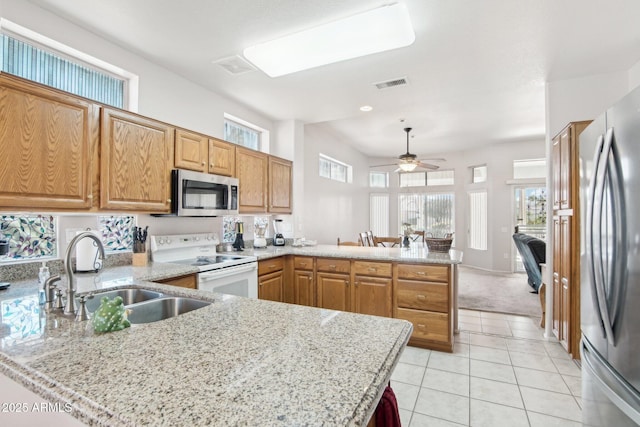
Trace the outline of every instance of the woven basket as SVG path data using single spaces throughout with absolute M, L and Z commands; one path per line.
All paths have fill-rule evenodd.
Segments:
M 448 252 L 450 249 L 452 244 L 453 238 L 431 238 L 425 237 L 425 241 L 427 245 L 429 251 L 436 252 Z

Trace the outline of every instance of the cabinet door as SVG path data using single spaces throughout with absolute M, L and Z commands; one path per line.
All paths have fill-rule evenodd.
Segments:
M 571 180 L 571 137 L 572 127 L 569 127 L 560 134 L 560 166 L 559 171 L 560 175 L 559 179 L 560 185 L 560 205 L 559 209 L 568 209 L 572 208 Z
M 292 213 L 292 162 L 271 156 L 269 156 L 269 212 L 278 213 Z
M 350 280 L 348 275 L 344 274 L 335 274 L 318 272 L 316 276 L 317 277 L 318 307 L 329 309 L 344 311 L 348 311 L 351 309 L 350 286 Z
M 208 138 L 202 135 L 181 129 L 175 130 L 175 167 L 202 172 L 207 172 L 208 148 Z
M 571 222 L 571 217 L 563 216 L 560 219 L 560 291 L 560 343 L 570 352 L 574 351 L 570 347 L 570 343 L 571 311 L 570 302 L 572 297 L 570 284 L 572 279 L 571 274 Z
M 278 271 L 263 276 L 259 276 L 258 281 L 258 298 L 261 299 L 282 302 L 283 300 L 283 271 Z
M 209 141 L 209 173 L 227 176 L 235 176 L 236 152 L 235 145 L 221 140 L 211 138 Z
M 561 257 L 560 258 L 561 248 L 560 217 L 553 217 L 553 271 L 552 286 L 553 296 L 552 329 L 554 334 L 558 340 L 561 340 L 561 330 L 560 326 L 561 318 Z
M 296 304 L 310 306 L 315 306 L 315 300 L 316 294 L 313 277 L 313 271 L 295 270 L 294 275 L 294 303 Z
M 363 276 L 355 276 L 354 287 L 354 310 L 356 313 L 373 315 L 388 317 L 392 317 L 392 278 L 378 278 Z
M 267 211 L 267 184 L 268 156 L 263 153 L 247 149 L 240 147 L 236 147 L 236 175 L 239 180 L 239 209 L 240 213 L 262 213 Z
M 92 207 L 93 150 L 98 148 L 99 118 L 99 107 L 85 100 L 2 74 L 0 78 L 0 149 L 3 159 L 0 175 L 0 206 L 15 208 L 62 209 L 87 209 Z
M 560 209 L 561 191 L 561 157 L 560 140 L 560 136 L 556 136 L 553 140 L 551 159 L 552 161 L 552 167 L 553 185 L 552 190 L 553 210 L 557 210 Z
M 195 274 L 188 275 L 158 280 L 156 282 L 170 285 L 192 289 L 197 289 L 197 275 Z
M 173 164 L 173 128 L 165 124 L 122 111 L 104 108 L 102 112 L 101 129 L 101 190 L 100 207 L 104 209 L 143 211 L 165 213 L 170 211 L 171 201 L 170 175 Z

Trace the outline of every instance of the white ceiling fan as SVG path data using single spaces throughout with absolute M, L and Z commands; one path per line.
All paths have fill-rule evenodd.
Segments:
M 429 163 L 424 163 L 423 160 L 442 161 L 446 159 L 440 158 L 418 160 L 416 155 L 409 152 L 409 134 L 412 128 L 408 127 L 403 129 L 407 135 L 407 152 L 398 156 L 398 162 L 390 164 L 376 165 L 369 166 L 372 167 L 370 168 L 392 166 L 396 165 L 399 167 L 393 172 L 410 172 L 418 168 L 431 170 L 435 170 L 439 169 L 439 166 Z

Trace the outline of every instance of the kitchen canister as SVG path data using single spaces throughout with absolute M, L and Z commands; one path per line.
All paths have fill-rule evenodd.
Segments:
M 86 238 L 77 242 L 76 247 L 76 272 L 91 272 L 99 270 L 102 266 L 103 261 L 100 257 L 97 244 L 92 239 Z M 97 230 L 86 229 L 88 230 L 79 231 L 75 234 L 79 234 L 87 231 L 95 235 L 99 238 L 101 238 L 101 236 Z

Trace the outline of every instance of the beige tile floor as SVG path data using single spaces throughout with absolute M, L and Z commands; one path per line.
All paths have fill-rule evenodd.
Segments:
M 516 427 L 520 426 L 543 427 L 581 427 L 581 371 L 557 342 L 545 340 L 537 319 L 522 316 L 467 310 L 459 310 L 461 333 L 457 336 L 453 354 L 407 347 L 391 377 L 391 385 L 397 397 L 402 425 L 411 427 L 436 426 Z

